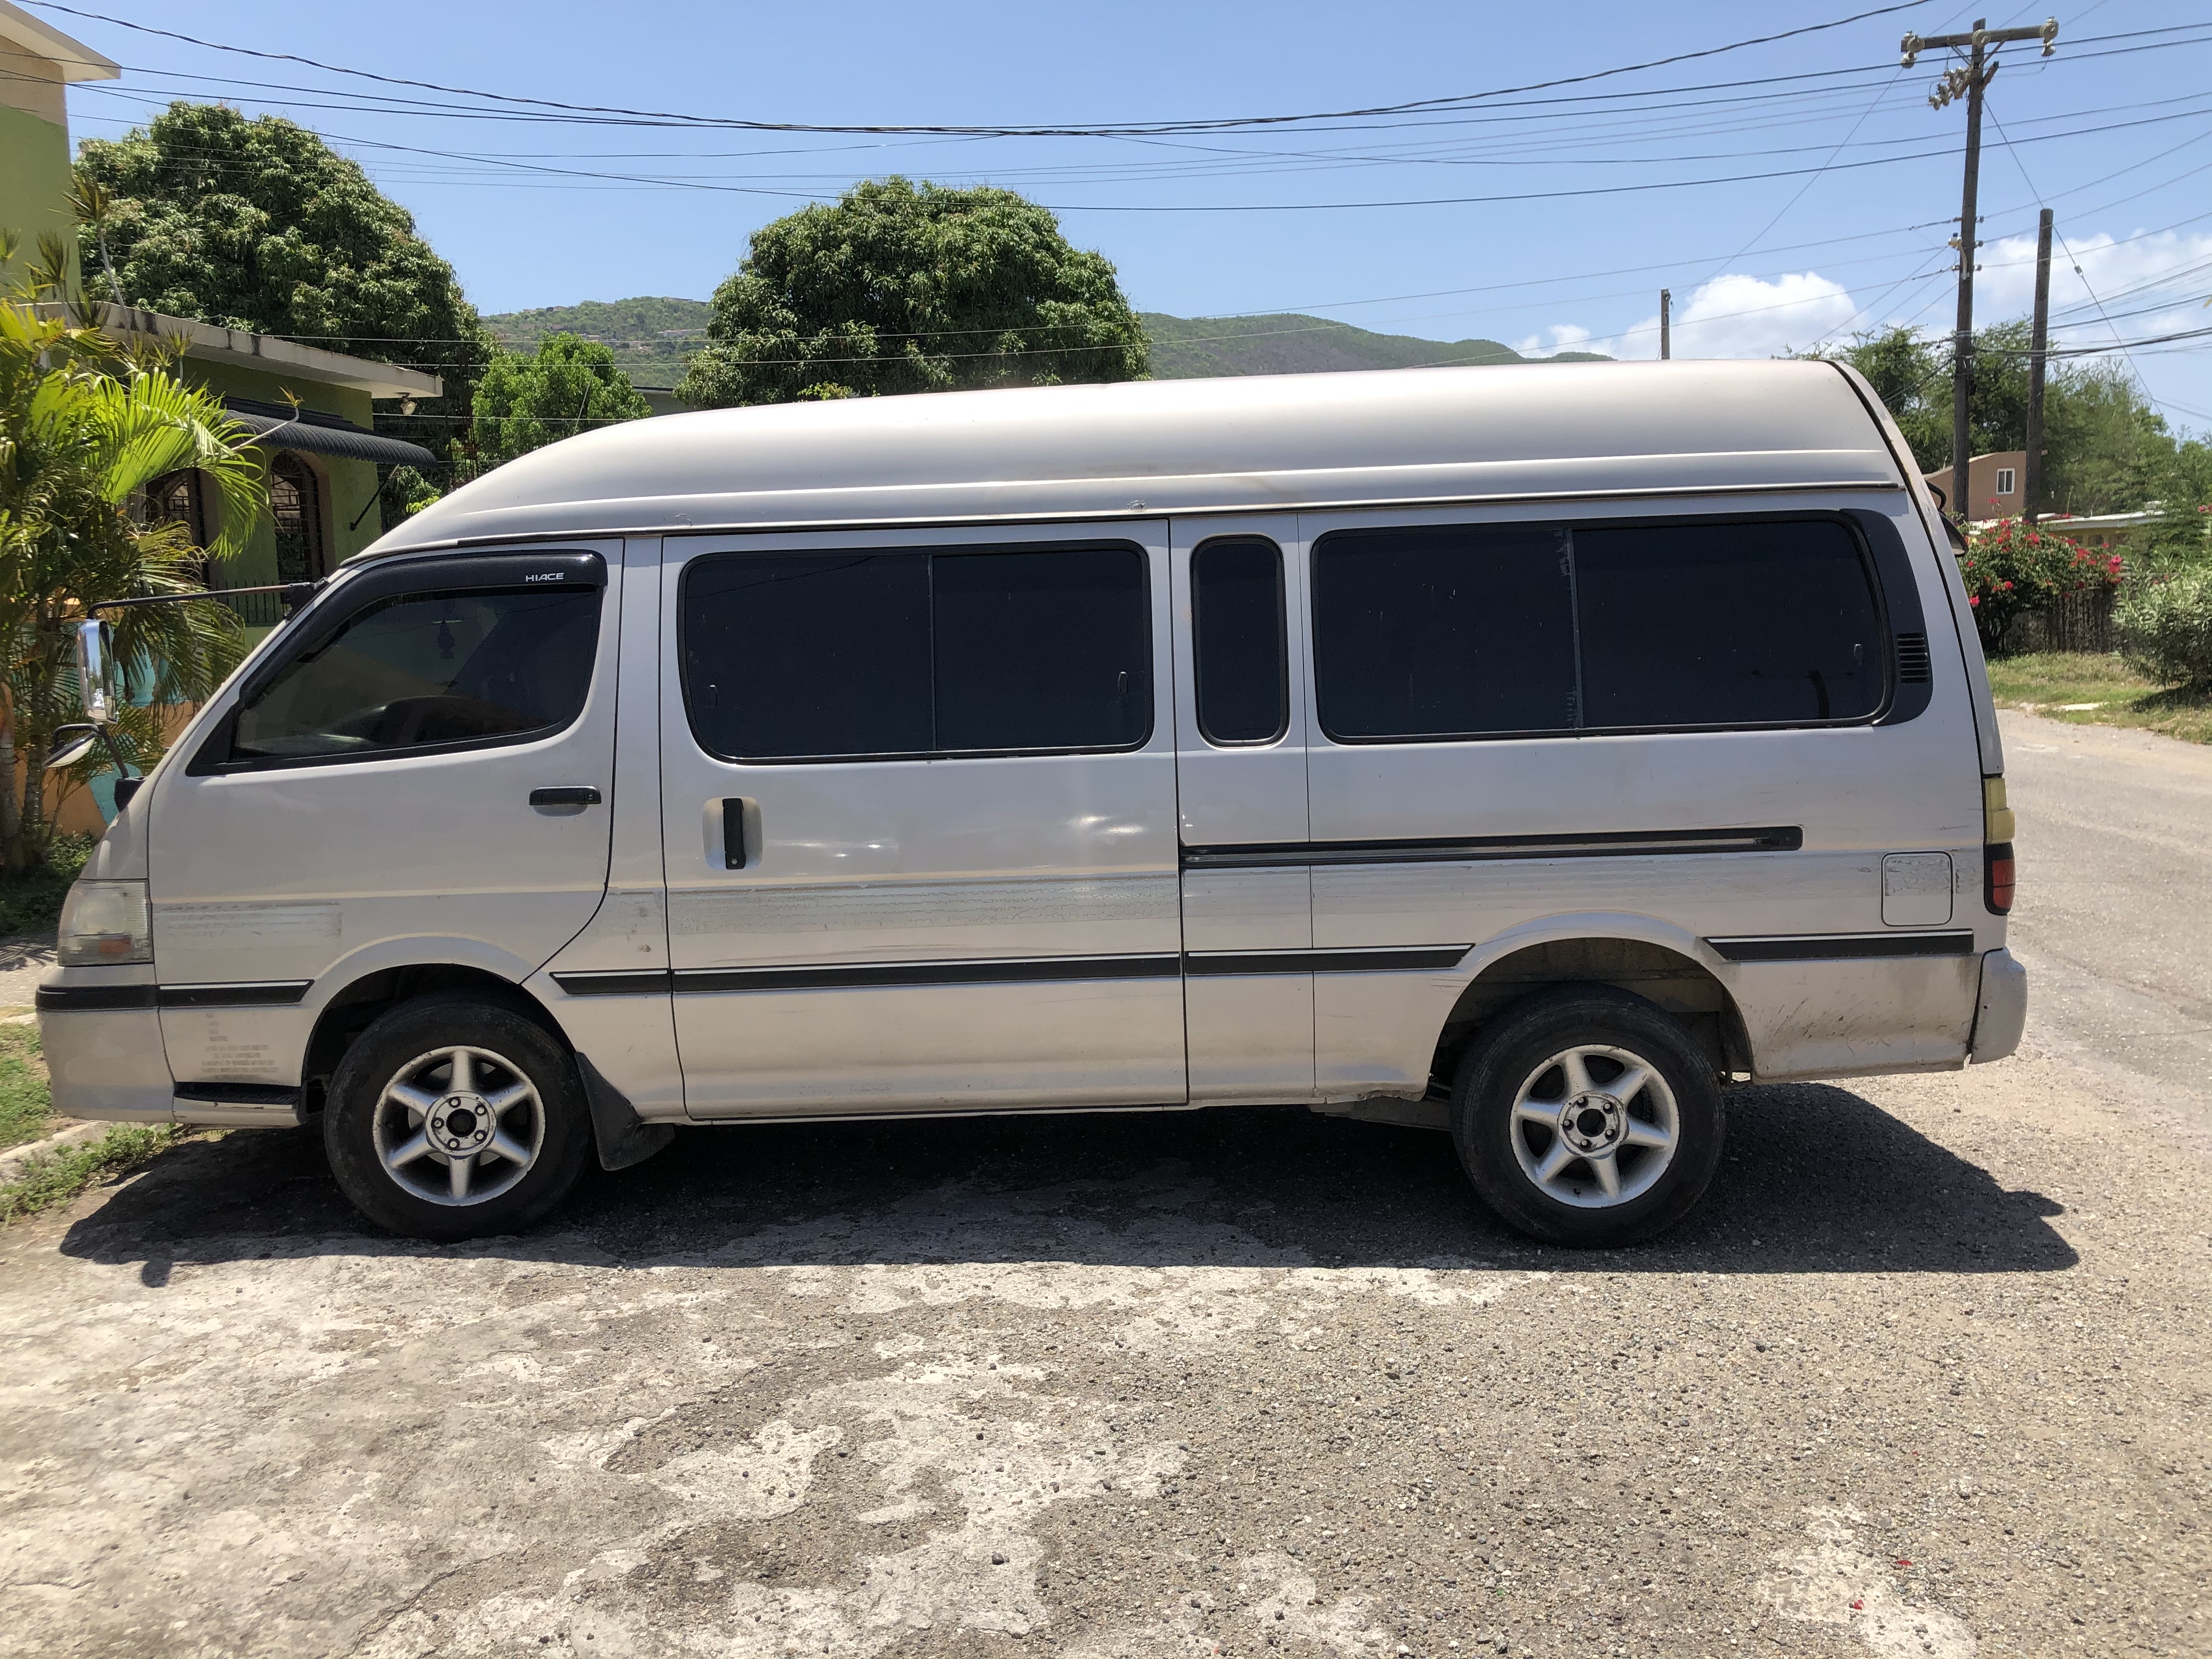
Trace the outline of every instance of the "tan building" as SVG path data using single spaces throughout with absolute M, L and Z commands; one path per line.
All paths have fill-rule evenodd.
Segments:
M 1953 467 L 1923 475 L 1929 484 L 1942 494 L 1948 514 L 1972 522 L 2020 516 L 2026 511 L 2026 451 L 2010 451 L 1972 456 L 1968 464 L 1968 488 L 1966 499 L 1959 500 L 1953 488 Z

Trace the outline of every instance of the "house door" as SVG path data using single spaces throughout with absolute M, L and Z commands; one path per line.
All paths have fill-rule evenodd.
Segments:
M 1187 1099 L 1178 908 L 1175 717 L 1169 660 L 1170 545 L 1162 523 L 1070 527 L 701 538 L 668 550 L 662 732 L 670 944 L 687 1110 L 696 1117 L 1177 1104 Z

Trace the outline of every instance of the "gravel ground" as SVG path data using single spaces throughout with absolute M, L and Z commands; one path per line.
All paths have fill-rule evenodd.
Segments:
M 312 1134 L 250 1133 L 185 1144 L 138 1176 L 0 1239 L 0 1656 L 553 1656 L 555 1659 L 938 1659 L 1533 1655 L 1543 1659 L 2212 1654 L 2212 1064 L 2203 988 L 2212 977 L 2203 756 L 2160 739 L 2008 717 L 2036 1021 L 2021 1056 L 1960 1074 L 1735 1092 L 1728 1159 L 1704 1208 L 1658 1246 L 1609 1255 L 1541 1251 L 1505 1233 L 1468 1194 L 1443 1137 L 1276 1111 L 686 1132 L 653 1163 L 596 1181 L 556 1227 L 526 1238 L 437 1249 L 365 1236 L 330 1183 Z
M 1503 1232 L 1468 1195 L 1443 1137 L 1279 1112 L 688 1132 L 657 1161 L 598 1182 L 563 1227 L 527 1238 L 437 1249 L 364 1237 L 330 1185 L 307 1134 L 246 1133 L 184 1146 L 131 1182 L 6 1235 L 0 1285 L 0 1654 L 1083 1656 L 1261 1655 L 2200 1655 L 2212 1650 L 2207 1352 L 2212 1169 L 2185 1121 L 2051 1051 L 1960 1075 L 1739 1092 L 1728 1160 L 1707 1206 L 1659 1247 L 1599 1256 L 1538 1250 Z

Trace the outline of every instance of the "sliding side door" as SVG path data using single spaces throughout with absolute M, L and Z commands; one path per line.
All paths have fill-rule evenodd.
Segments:
M 1185 1101 L 1166 526 L 1142 522 L 1076 527 L 706 538 L 669 543 L 662 730 L 672 963 L 688 1111 L 698 1117 L 1177 1104 Z

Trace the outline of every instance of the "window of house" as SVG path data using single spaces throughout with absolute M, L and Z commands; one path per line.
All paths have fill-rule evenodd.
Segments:
M 237 715 L 229 759 L 234 762 L 321 758 L 373 758 L 382 753 L 518 738 L 556 731 L 577 717 L 588 689 L 597 639 L 599 591 L 580 588 L 489 592 L 443 592 L 400 595 L 371 605 L 284 667 Z
M 318 580 L 329 572 L 325 544 L 322 492 L 319 477 L 306 462 L 290 453 L 279 453 L 271 464 L 270 477 L 270 510 L 274 522 L 278 581 L 287 582 Z
M 984 753 L 1117 750 L 1140 747 L 1152 728 L 1147 575 L 1142 550 L 1127 544 L 707 556 L 691 564 L 682 586 L 682 647 L 686 699 L 694 733 L 708 752 L 732 760 L 921 757 Z
M 2003 468 L 1996 470 L 1995 494 L 1999 496 L 2006 496 L 2014 493 L 2015 483 L 2015 470 L 2009 468 Z
M 1279 546 L 1262 538 L 1222 538 L 1204 543 L 1192 556 L 1192 588 L 1196 716 L 1203 737 L 1214 744 L 1267 744 L 1280 737 L 1287 728 L 1289 708 L 1283 559 Z
M 1835 520 L 1587 526 L 1447 526 L 1333 533 L 1317 544 L 1315 558 L 1316 689 L 1322 729 L 1337 740 L 1431 739 L 1522 732 L 1814 724 L 1865 720 L 1879 710 L 1887 690 L 1887 639 L 1870 570 L 1855 535 Z
M 204 480 L 198 470 L 187 469 L 166 475 L 147 488 L 143 507 L 143 521 L 149 525 L 180 524 L 194 546 L 204 549 L 209 538 L 209 522 L 205 507 Z

